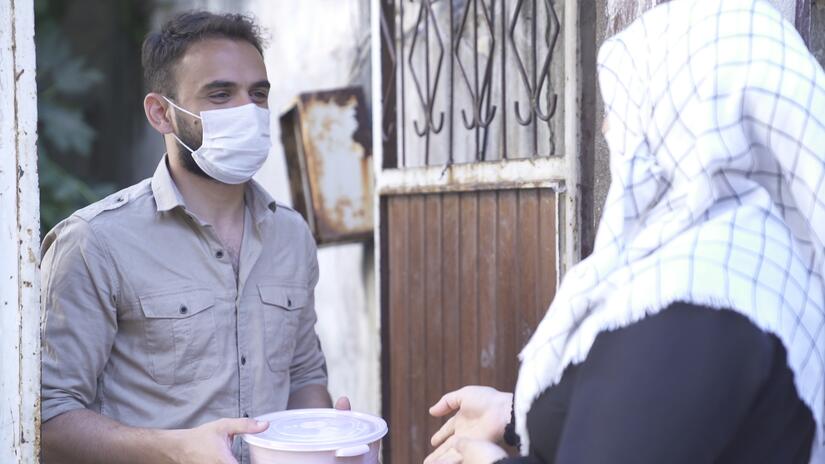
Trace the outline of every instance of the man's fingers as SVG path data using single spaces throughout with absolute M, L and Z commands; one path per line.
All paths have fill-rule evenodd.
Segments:
M 345 396 L 341 396 L 335 403 L 335 409 L 340 410 L 350 411 L 351 409 L 351 404 L 349 398 Z
M 268 422 L 262 421 L 258 421 L 248 418 L 236 418 L 230 419 L 228 418 L 219 420 L 217 424 L 220 431 L 233 436 L 238 434 L 253 433 L 260 433 L 267 429 L 269 425 Z
M 227 448 L 225 455 L 220 459 L 221 464 L 239 464 L 238 462 L 232 454 L 231 452 L 232 451 Z
M 431 445 L 434 447 L 438 447 L 446 440 L 454 434 L 455 430 L 455 422 L 456 418 L 453 416 L 432 436 L 431 441 Z
M 434 405 L 429 410 L 430 414 L 435 417 L 441 417 L 459 409 L 461 404 L 462 389 L 453 391 L 446 394 Z

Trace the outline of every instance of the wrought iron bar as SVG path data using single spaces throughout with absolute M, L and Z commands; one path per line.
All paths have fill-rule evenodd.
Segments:
M 438 87 L 443 60 L 444 50 L 444 45 L 439 26 L 432 7 L 431 0 L 421 0 L 421 5 L 413 34 L 408 60 L 410 70 L 420 102 L 425 112 L 424 121 L 420 127 L 417 121 L 413 121 L 414 130 L 419 137 L 440 133 L 444 124 L 444 112 L 439 112 L 438 123 L 435 123 L 433 118 L 434 102 Z M 422 90 L 422 85 L 415 71 L 415 66 L 413 58 L 422 22 L 424 31 L 425 61 L 425 89 Z M 430 19 L 432 19 L 434 34 L 439 46 L 439 52 L 433 80 L 431 81 L 429 42 Z
M 401 93 L 401 131 L 401 162 L 399 167 L 406 167 L 406 84 L 403 55 L 405 44 L 405 36 L 403 28 L 404 22 L 404 0 L 398 0 L 399 14 L 399 30 L 400 50 L 401 59 L 398 60 L 400 67 Z
M 394 120 L 390 120 L 387 116 L 391 94 L 395 88 L 396 75 L 398 64 L 395 51 L 395 43 L 392 31 L 387 23 L 386 14 L 386 10 L 381 12 L 380 17 L 380 24 L 383 41 L 383 50 L 386 51 L 388 57 L 391 64 L 389 76 L 384 78 L 383 89 L 382 112 L 383 118 L 389 122 L 385 126 L 385 130 L 382 130 L 382 138 L 383 142 L 389 141 L 391 132 L 395 124 Z M 385 7 L 392 13 L 391 7 Z
M 472 119 L 469 119 L 465 110 L 461 110 L 462 120 L 466 129 L 487 128 L 495 116 L 497 106 L 487 107 L 484 115 L 482 111 L 485 95 L 489 95 L 489 89 L 491 88 L 493 59 L 492 55 L 496 45 L 494 26 L 491 14 L 485 2 L 481 0 L 481 7 L 484 20 L 490 32 L 490 54 L 486 61 L 481 87 L 479 85 L 478 23 L 477 18 L 478 0 L 471 0 L 466 3 L 453 49 L 456 61 L 470 96 L 472 111 Z M 473 10 L 474 20 L 473 54 L 474 84 L 470 82 L 470 77 L 461 59 L 460 54 L 461 39 L 466 29 L 467 20 L 470 15 L 471 5 Z
M 502 141 L 502 149 L 501 153 L 502 159 L 508 159 L 507 142 L 507 113 L 506 108 L 507 96 L 507 45 L 501 46 L 501 92 L 502 96 L 501 100 L 502 106 L 505 110 L 501 111 L 502 129 L 501 139 Z M 500 4 L 501 12 L 501 32 L 502 42 L 506 43 L 506 37 L 507 23 L 506 19 L 507 11 L 507 0 L 501 0 Z
M 520 124 L 526 126 L 533 123 L 534 117 L 546 122 L 552 118 L 557 108 L 557 94 L 553 93 L 549 94 L 547 108 L 541 109 L 540 98 L 545 82 L 549 81 L 549 70 L 559 32 L 559 21 L 552 4 L 551 0 L 544 0 L 544 4 L 547 11 L 549 21 L 546 36 L 548 48 L 539 73 L 535 74 L 537 62 L 534 55 L 533 64 L 534 75 L 532 80 L 528 77 L 528 73 L 518 49 L 515 38 L 515 32 L 525 0 L 518 0 L 515 9 L 510 25 L 509 36 L 517 64 L 517 68 L 530 99 L 527 116 L 522 115 L 519 101 L 514 102 L 515 117 Z M 536 7 L 539 0 L 533 0 L 534 13 L 533 17 L 532 44 L 531 50 L 535 54 L 537 43 L 536 30 Z

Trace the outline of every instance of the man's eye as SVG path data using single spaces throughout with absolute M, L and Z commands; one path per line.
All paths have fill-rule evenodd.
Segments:
M 229 94 L 225 92 L 221 92 L 219 93 L 218 93 L 210 95 L 210 98 L 217 99 L 224 99 L 229 97 Z
M 259 99 L 267 99 L 268 97 L 268 92 L 262 91 L 255 91 L 257 92 L 253 92 L 253 97 Z

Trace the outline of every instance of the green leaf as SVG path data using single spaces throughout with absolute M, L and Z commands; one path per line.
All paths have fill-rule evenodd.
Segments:
M 97 70 L 86 66 L 84 59 L 79 58 L 69 60 L 62 65 L 59 78 L 54 80 L 54 87 L 60 92 L 69 96 L 80 96 L 86 93 L 90 88 L 98 83 L 103 79 L 103 75 Z
M 58 151 L 65 152 L 70 151 L 85 157 L 90 153 L 95 134 L 94 130 L 87 124 L 81 111 L 53 104 L 44 100 L 38 109 L 40 121 L 42 125 L 42 134 Z

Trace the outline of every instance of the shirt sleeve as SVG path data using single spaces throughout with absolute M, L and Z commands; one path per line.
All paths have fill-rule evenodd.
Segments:
M 117 314 L 115 300 L 118 286 L 111 257 L 88 223 L 80 218 L 73 217 L 58 225 L 44 240 L 41 278 L 43 291 L 42 295 L 45 314 L 42 345 L 42 422 L 68 411 L 88 407 L 96 399 L 98 379 L 108 361 L 117 326 Z
M 327 385 L 327 370 L 326 363 L 315 328 L 317 317 L 315 309 L 315 298 L 314 293 L 319 277 L 317 250 L 313 239 L 307 229 L 308 251 L 307 259 L 310 264 L 309 279 L 307 287 L 308 294 L 307 305 L 301 312 L 297 334 L 296 347 L 290 368 L 290 393 L 312 384 Z

